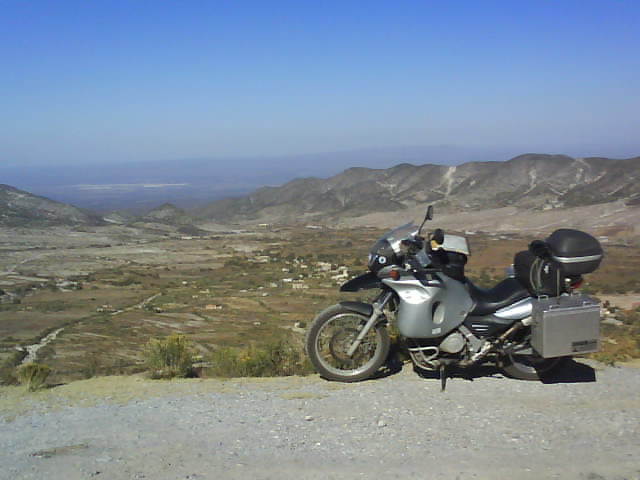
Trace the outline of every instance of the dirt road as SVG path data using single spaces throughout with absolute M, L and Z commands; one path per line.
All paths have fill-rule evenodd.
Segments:
M 418 376 L 409 366 L 387 377 L 351 385 L 329 383 L 316 377 L 219 381 L 215 380 L 153 381 L 130 377 L 93 379 L 30 395 L 5 387 L 0 393 L 0 478 L 13 480 L 50 478 L 81 479 L 313 479 L 348 478 L 483 479 L 558 479 L 607 480 L 640 479 L 640 368 L 616 368 L 573 363 L 548 383 L 516 381 L 488 371 L 473 379 L 453 378 L 441 394 L 438 380 Z

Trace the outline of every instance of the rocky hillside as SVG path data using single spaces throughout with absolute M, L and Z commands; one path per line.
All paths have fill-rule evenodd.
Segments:
M 308 178 L 294 180 L 280 187 L 265 187 L 248 196 L 214 202 L 196 213 L 200 218 L 223 220 L 258 218 L 276 218 L 290 220 L 308 217 L 352 217 L 378 212 L 391 212 L 429 203 L 437 204 L 440 211 L 476 211 L 510 206 L 540 210 L 596 204 L 620 200 L 633 204 L 640 201 L 640 157 L 623 160 L 603 158 L 574 158 L 562 155 L 525 154 L 504 162 L 473 162 L 455 166 L 403 164 L 387 169 L 352 168 L 328 179 Z
M 26 192 L 7 185 L 0 185 L 0 225 L 11 226 L 35 226 L 58 225 L 93 225 L 102 223 L 102 218 L 87 211 Z
M 621 160 L 595 157 L 577 158 L 561 155 L 525 154 L 504 162 L 471 162 L 456 166 L 401 164 L 388 169 L 352 168 L 330 178 L 298 178 L 278 187 L 264 187 L 247 196 L 219 200 L 201 208 L 186 211 L 167 202 L 141 217 L 125 212 L 112 213 L 103 218 L 78 208 L 31 194 L 6 185 L 0 185 L 0 225 L 21 226 L 96 224 L 104 222 L 124 225 L 136 223 L 173 226 L 182 228 L 208 221 L 222 222 L 251 220 L 293 222 L 350 220 L 378 215 L 391 215 L 413 209 L 422 211 L 426 204 L 435 204 L 439 212 L 460 214 L 466 212 L 494 211 L 501 208 L 546 212 L 617 202 L 627 209 L 640 205 L 640 157 Z M 200 234 L 184 230 L 185 235 Z
M 163 223 L 173 225 L 186 225 L 192 223 L 192 220 L 183 209 L 179 208 L 174 205 L 169 203 L 166 203 L 151 211 L 144 216 L 141 220 L 148 222 L 152 222 Z
M 66 204 L 35 195 L 8 185 L 0 185 L 0 226 L 17 227 L 32 227 L 92 225 L 126 225 L 154 229 L 163 228 L 183 235 L 194 236 L 201 236 L 209 233 L 193 225 L 194 220 L 186 211 L 171 204 L 166 203 L 150 211 L 145 216 L 139 216 L 127 211 L 118 211 L 109 213 L 103 217 L 88 211 Z

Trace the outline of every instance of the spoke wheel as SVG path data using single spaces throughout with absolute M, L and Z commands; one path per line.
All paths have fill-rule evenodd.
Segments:
M 352 382 L 361 380 L 371 377 L 382 365 L 385 361 L 389 352 L 390 342 L 385 326 L 380 324 L 369 331 L 351 357 L 348 353 L 349 349 L 368 320 L 367 316 L 349 310 L 339 305 L 335 305 L 320 313 L 313 321 L 307 333 L 305 341 L 305 348 L 313 365 L 324 378 L 345 382 Z

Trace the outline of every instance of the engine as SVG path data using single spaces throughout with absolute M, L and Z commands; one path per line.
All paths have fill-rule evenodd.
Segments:
M 460 332 L 456 331 L 447 336 L 439 345 L 439 350 L 444 352 L 453 354 L 461 351 L 465 346 L 465 340 L 463 336 Z

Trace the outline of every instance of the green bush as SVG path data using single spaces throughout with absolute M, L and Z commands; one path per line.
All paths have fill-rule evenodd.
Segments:
M 305 375 L 312 372 L 311 366 L 302 349 L 295 346 L 285 338 L 271 343 L 262 348 L 252 346 L 246 349 L 231 348 L 227 347 L 216 350 L 211 356 L 210 361 L 211 365 L 207 370 L 207 374 L 218 377 L 265 377 L 299 375 Z
M 151 339 L 146 345 L 143 351 L 143 355 L 146 367 L 150 370 L 152 378 L 162 378 L 187 377 L 192 374 L 193 352 L 189 342 L 183 335 L 170 335 L 163 340 L 155 339 Z
M 16 372 L 19 383 L 27 387 L 30 391 L 34 391 L 44 386 L 46 380 L 51 372 L 51 368 L 45 365 L 33 362 L 32 363 L 28 363 L 19 367 Z

